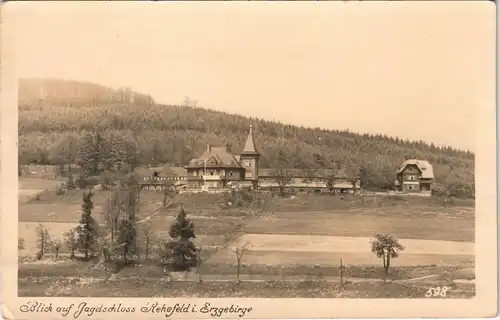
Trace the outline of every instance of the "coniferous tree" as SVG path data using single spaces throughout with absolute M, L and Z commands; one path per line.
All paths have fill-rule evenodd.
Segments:
M 89 133 L 82 137 L 80 143 L 80 147 L 78 151 L 77 158 L 77 163 L 81 166 L 84 171 L 86 175 L 96 175 L 103 171 L 106 166 L 106 158 L 104 142 L 104 138 L 100 132 L 93 133 Z
M 175 270 L 188 270 L 197 265 L 197 249 L 192 240 L 195 238 L 194 224 L 187 216 L 183 208 L 181 210 L 172 224 L 169 231 L 169 235 L 172 239 L 164 244 L 163 247 L 162 258 Z
M 99 232 L 97 223 L 92 215 L 93 205 L 92 199 L 93 193 L 90 191 L 86 191 L 83 196 L 82 213 L 81 218 L 76 230 L 77 236 L 77 247 L 80 252 L 84 253 L 85 260 L 87 259 L 95 254 L 98 248 L 97 243 Z

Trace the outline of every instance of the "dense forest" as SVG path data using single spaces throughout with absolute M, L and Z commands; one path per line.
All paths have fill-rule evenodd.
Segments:
M 415 158 L 428 160 L 434 167 L 437 185 L 459 195 L 474 195 L 474 153 L 447 147 L 440 147 L 420 141 L 411 141 L 375 134 L 358 134 L 347 131 L 301 127 L 209 110 L 199 107 L 156 104 L 149 95 L 140 94 L 128 89 L 111 89 L 93 84 L 70 81 L 36 79 L 21 81 L 19 91 L 19 163 L 24 164 L 58 164 L 78 161 L 78 157 L 82 157 L 82 150 L 89 148 L 88 143 L 97 132 L 103 140 L 103 146 L 115 144 L 114 151 L 120 146 L 124 147 L 122 161 L 132 162 L 136 165 L 158 165 L 165 163 L 174 166 L 182 166 L 205 150 L 207 144 L 226 145 L 235 153 L 241 152 L 250 124 L 254 127 L 257 146 L 262 155 L 261 167 L 285 166 L 291 168 L 307 169 L 324 168 L 337 169 L 342 166 L 353 172 L 363 168 L 366 173 L 367 184 L 377 188 L 390 188 L 393 184 L 395 171 L 405 159 Z

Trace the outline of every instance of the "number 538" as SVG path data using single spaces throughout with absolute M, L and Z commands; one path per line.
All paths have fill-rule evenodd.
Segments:
M 446 297 L 448 290 L 452 289 L 451 288 L 446 286 L 441 287 L 437 286 L 439 287 L 430 288 L 425 294 L 425 297 L 429 298 L 430 297 Z

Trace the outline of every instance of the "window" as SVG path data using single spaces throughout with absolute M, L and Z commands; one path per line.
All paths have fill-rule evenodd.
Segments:
M 233 172 L 229 172 L 229 176 L 233 176 Z
M 424 167 L 422 167 L 421 170 L 424 171 L 427 169 Z
M 413 189 L 413 186 L 412 185 L 408 185 L 408 189 L 411 190 Z
M 414 181 L 415 180 L 415 176 L 409 176 L 409 180 Z

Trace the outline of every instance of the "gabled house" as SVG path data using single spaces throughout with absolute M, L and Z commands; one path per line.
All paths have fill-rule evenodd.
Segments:
M 255 146 L 252 126 L 250 126 L 250 130 L 243 150 L 240 155 L 235 155 L 231 153 L 227 146 L 221 147 L 215 147 L 208 144 L 206 151 L 200 156 L 191 160 L 185 168 L 188 183 L 187 187 L 190 189 L 221 189 L 234 183 L 241 185 L 246 183 L 250 186 L 254 186 L 257 184 L 259 165 L 259 159 L 260 155 Z
M 407 193 L 416 193 L 429 194 L 431 193 L 434 180 L 434 174 L 432 165 L 426 160 L 409 159 L 409 160 L 404 161 L 396 173 L 396 186 L 400 189 L 398 190 Z

